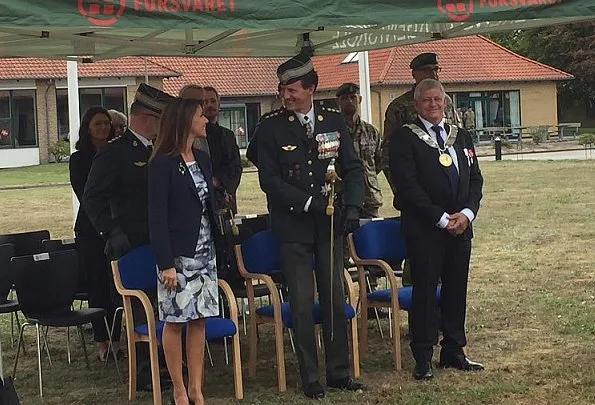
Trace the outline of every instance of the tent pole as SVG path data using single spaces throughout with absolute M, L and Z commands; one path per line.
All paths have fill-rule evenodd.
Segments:
M 362 99 L 360 109 L 360 113 L 361 119 L 371 124 L 371 104 L 370 81 L 369 74 L 368 51 L 358 52 L 358 62 L 359 80 L 360 92 Z
M 78 62 L 69 60 L 67 62 L 67 74 L 68 96 L 69 122 L 69 136 L 71 153 L 75 151 L 75 145 L 78 140 L 78 133 L 80 125 L 79 97 L 78 80 Z M 73 190 L 72 195 L 72 207 L 73 225 L 75 222 L 79 206 L 79 202 Z
M 145 82 L 145 84 L 149 84 L 148 72 L 147 57 L 143 57 L 144 63 Z

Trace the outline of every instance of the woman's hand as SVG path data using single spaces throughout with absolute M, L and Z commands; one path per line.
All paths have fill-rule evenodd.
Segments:
M 176 273 L 176 269 L 174 268 L 170 268 L 161 271 L 161 281 L 165 288 L 169 290 L 175 290 L 177 284 Z

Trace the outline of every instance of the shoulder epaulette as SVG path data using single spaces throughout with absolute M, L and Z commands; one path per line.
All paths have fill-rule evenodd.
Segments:
M 261 117 L 261 120 L 263 120 L 277 116 L 283 112 L 281 111 L 285 110 L 282 108 L 278 108 L 280 109 L 273 110 L 265 114 Z
M 332 112 L 336 113 L 340 113 L 340 110 L 334 108 L 326 107 L 323 106 L 322 109 L 324 111 Z

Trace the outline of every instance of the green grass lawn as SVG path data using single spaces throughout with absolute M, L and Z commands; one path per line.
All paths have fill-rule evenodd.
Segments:
M 475 223 L 475 235 L 468 295 L 468 352 L 471 357 L 486 364 L 486 371 L 474 374 L 436 370 L 436 378 L 428 383 L 415 382 L 411 375 L 413 360 L 409 351 L 406 325 L 402 326 L 403 371 L 392 370 L 389 341 L 381 339 L 373 322 L 369 323 L 370 332 L 367 356 L 362 362 L 362 380 L 370 389 L 362 394 L 330 392 L 321 404 L 400 404 L 411 405 L 434 404 L 527 404 L 572 404 L 591 405 L 595 403 L 595 189 L 595 166 L 592 161 L 502 161 L 481 163 L 485 181 L 483 206 Z M 44 357 L 45 404 L 127 404 L 127 387 L 117 382 L 113 362 L 104 368 L 94 360 L 90 371 L 85 368 L 79 342 L 72 333 L 73 365 L 66 364 L 65 332 L 51 329 L 49 336 L 53 363 L 51 368 Z M 0 190 L 0 232 L 13 232 L 34 229 L 49 229 L 53 237 L 72 236 L 71 192 L 69 187 L 49 187 L 40 189 Z M 260 327 L 258 375 L 250 380 L 244 367 L 245 404 L 311 404 L 299 391 L 297 363 L 286 338 L 286 366 L 289 390 L 281 395 L 276 392 L 273 345 L 270 328 Z M 216 367 L 206 366 L 205 394 L 209 405 L 234 404 L 231 368 L 225 365 L 222 346 L 211 345 Z M 26 332 L 27 356 L 21 359 L 15 384 L 24 404 L 41 404 L 38 395 L 34 331 Z M 238 196 L 241 214 L 265 212 L 265 198 L 259 189 L 256 173 L 244 175 Z M 1 318 L 5 372 L 11 373 L 15 349 L 11 348 L 9 316 Z M 382 188 L 385 192 L 383 215 L 394 215 L 390 192 L 383 179 Z M 14 177 L 38 179 L 40 175 L 13 170 Z M 152 404 L 150 396 L 142 393 L 132 404 Z M 248 360 L 247 341 L 242 334 L 242 360 Z M 46 165 L 29 171 L 52 169 L 58 165 Z M 89 353 L 93 353 L 91 338 L 87 336 Z M 6 171 L 0 171 L 0 181 L 4 181 Z
M 49 164 L 11 169 L 0 169 L 0 186 L 11 185 L 36 184 L 59 183 L 69 182 L 68 167 L 68 163 L 56 163 L 54 164 Z

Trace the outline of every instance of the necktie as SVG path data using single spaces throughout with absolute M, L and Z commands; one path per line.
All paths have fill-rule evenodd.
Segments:
M 453 162 L 450 166 L 446 167 L 452 191 L 456 199 L 458 192 L 458 188 L 459 174 L 456 167 Z M 438 145 L 440 149 L 440 153 L 446 153 L 450 155 L 449 151 L 445 147 L 444 141 L 441 135 L 442 129 L 439 125 L 435 125 L 431 128 L 436 134 L 436 138 Z
M 312 124 L 309 120 L 308 116 L 304 116 L 304 126 L 306 130 L 306 134 L 308 139 L 312 139 L 313 135 L 313 128 Z

